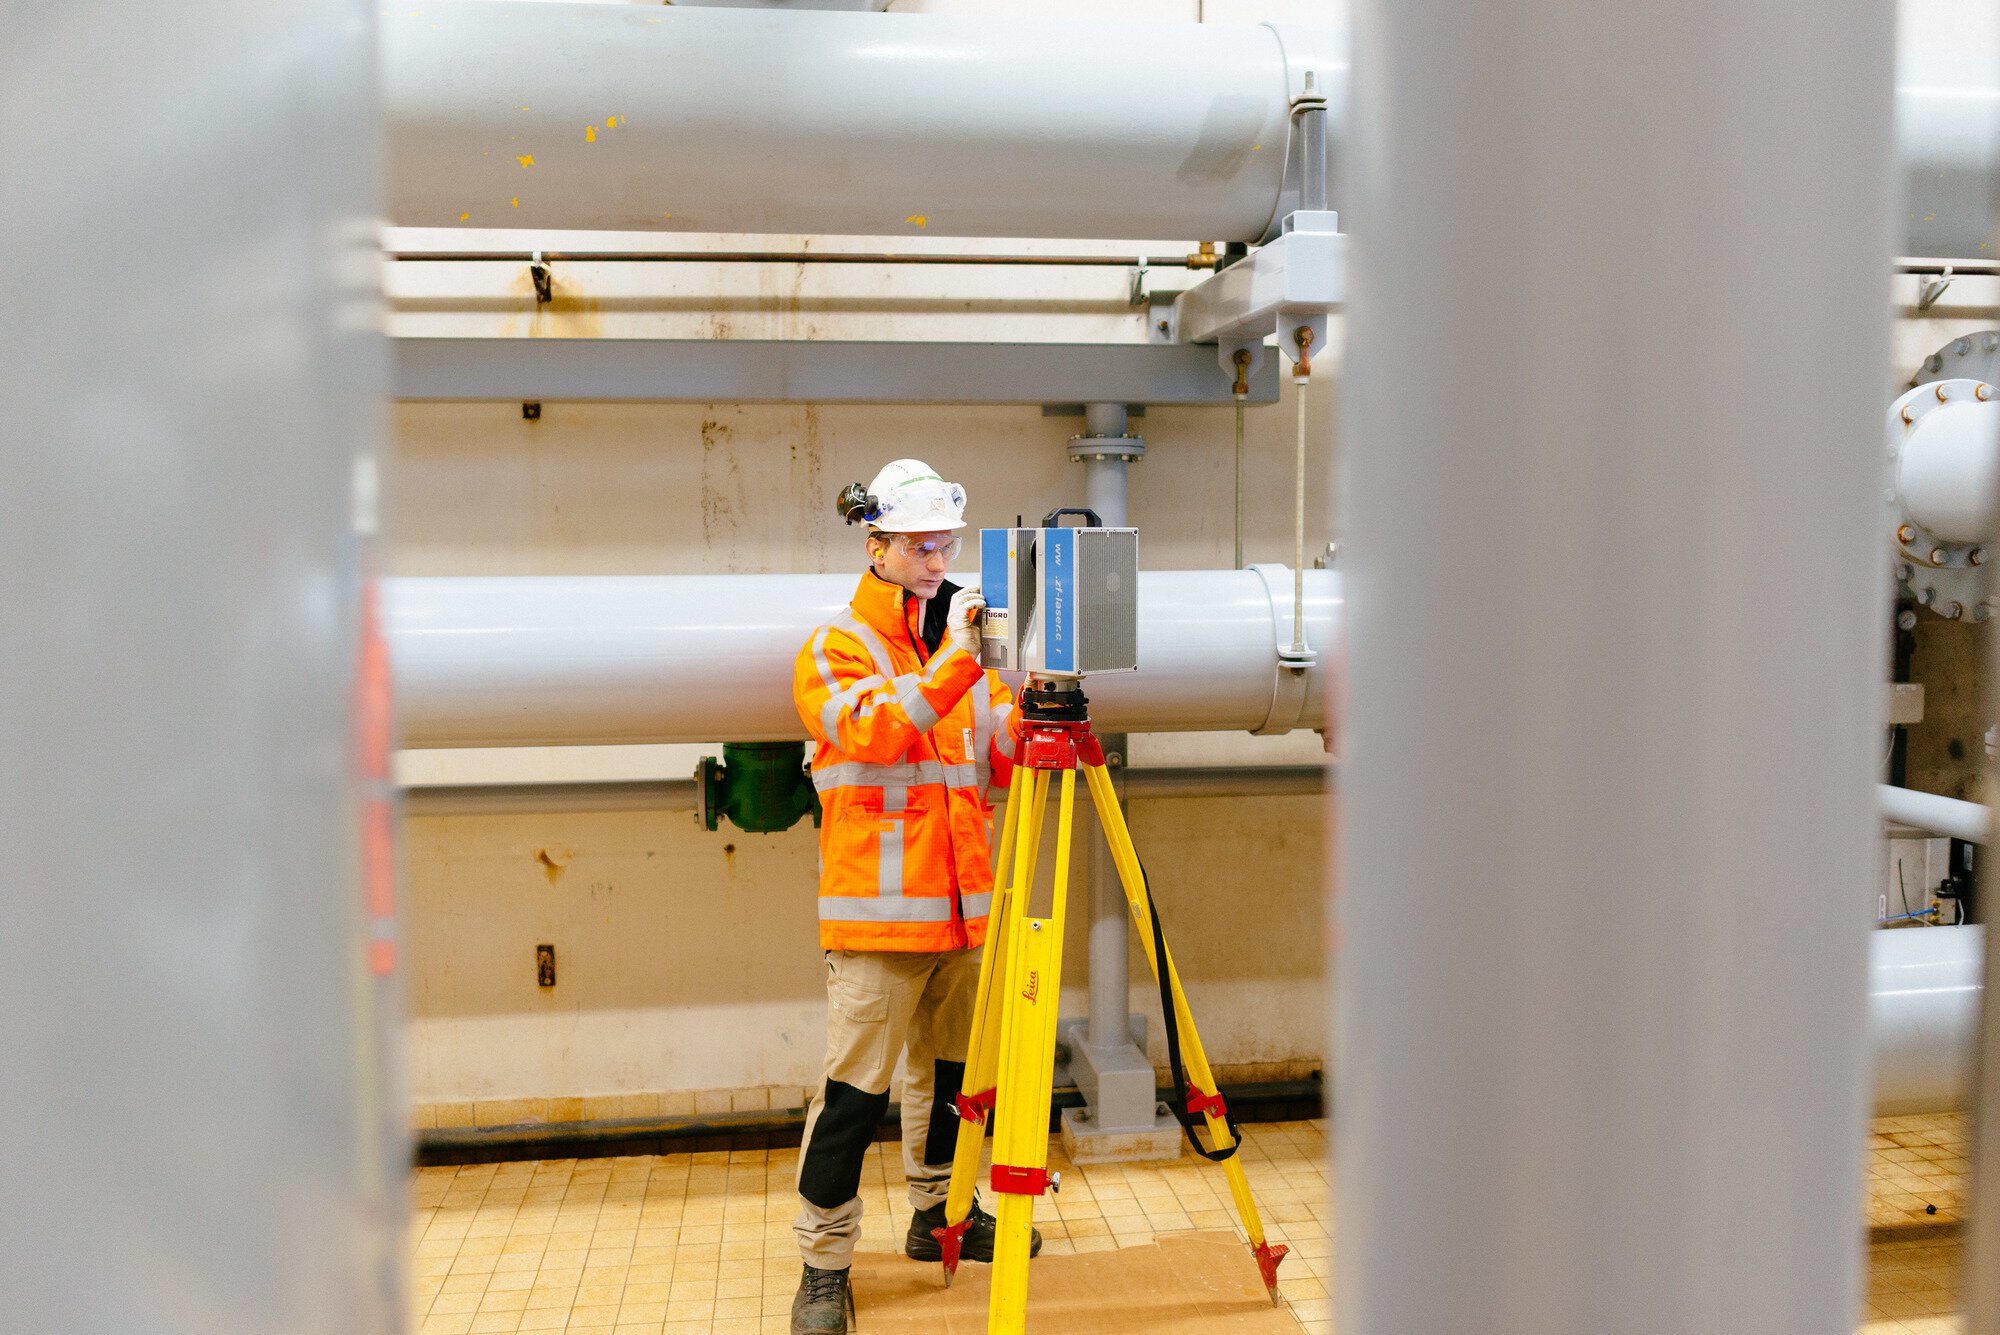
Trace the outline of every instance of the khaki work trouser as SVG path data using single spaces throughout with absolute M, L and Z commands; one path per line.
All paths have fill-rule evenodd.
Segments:
M 887 1106 L 892 1073 L 901 1056 L 903 1162 L 912 1208 L 921 1209 L 944 1201 L 948 1189 L 957 1120 L 952 1108 L 967 1049 L 980 963 L 979 948 L 942 952 L 827 951 L 828 1035 L 824 1078 L 808 1110 L 797 1177 L 802 1206 L 794 1226 L 805 1263 L 824 1270 L 849 1266 L 863 1215 L 857 1186 L 867 1151 Z

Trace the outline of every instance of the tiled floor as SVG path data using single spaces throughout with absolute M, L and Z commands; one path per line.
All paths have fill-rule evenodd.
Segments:
M 608 1335 L 715 1335 L 784 1330 L 800 1267 L 791 1229 L 795 1149 L 514 1163 L 420 1170 L 415 1186 L 413 1327 L 427 1335 L 496 1331 L 604 1332 Z M 1880 1120 L 1871 1143 L 1868 1215 L 1871 1237 L 1866 1335 L 1956 1335 L 1955 1278 L 1966 1128 L 1956 1115 Z M 1075 1168 L 1063 1161 L 1059 1139 L 1052 1144 L 1051 1166 L 1065 1172 L 1062 1192 L 1037 1204 L 1047 1254 L 1100 1250 L 1151 1242 L 1156 1233 L 1235 1226 L 1222 1173 L 1192 1160 L 1166 1167 Z M 1324 1122 L 1261 1124 L 1249 1128 L 1244 1161 L 1274 1239 L 1292 1247 L 1280 1284 L 1292 1310 L 1308 1329 L 1328 1329 L 1332 1209 L 1326 1193 Z M 896 1146 L 877 1144 L 863 1176 L 865 1250 L 897 1251 L 909 1216 Z
M 615 1332 L 619 1335 L 723 1335 L 785 1329 L 801 1267 L 792 1230 L 796 1149 L 595 1160 L 564 1160 L 421 1170 L 415 1187 L 413 1299 L 416 1329 L 429 1335 L 493 1331 Z M 1169 1167 L 1075 1168 L 1063 1159 L 1060 1140 L 1053 1141 L 1050 1166 L 1065 1173 L 1061 1192 L 1036 1206 L 1047 1255 L 1149 1243 L 1159 1231 L 1232 1228 L 1233 1215 L 1222 1173 L 1192 1159 Z M 1321 1122 L 1260 1124 L 1250 1129 L 1242 1154 L 1271 1236 L 1293 1248 L 1280 1288 L 1300 1317 L 1323 1328 L 1332 1307 L 1323 1285 L 1330 1249 Z M 864 1250 L 898 1251 L 910 1216 L 897 1146 L 876 1144 L 863 1174 Z
M 1867 1215 L 1871 1233 L 1868 1294 L 1863 1331 L 1870 1335 L 1953 1335 L 1958 1332 L 1956 1278 L 1968 1128 L 1963 1114 L 1878 1119 L 1870 1143 Z

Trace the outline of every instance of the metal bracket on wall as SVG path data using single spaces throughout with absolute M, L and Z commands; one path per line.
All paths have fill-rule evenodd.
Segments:
M 1918 313 L 1927 312 L 1951 285 L 1954 278 L 1953 266 L 1945 265 L 1941 274 L 1935 277 L 1918 276 L 1918 297 L 1915 307 Z
M 1324 347 L 1327 317 L 1344 302 L 1346 237 L 1338 231 L 1338 215 L 1332 211 L 1297 211 L 1285 219 L 1284 232 L 1268 244 L 1182 293 L 1175 302 L 1170 320 L 1171 335 L 1181 344 L 1214 345 L 1218 362 L 1233 379 L 1235 352 L 1249 350 L 1253 379 L 1266 364 L 1264 340 L 1289 326 L 1312 327 L 1316 344 Z

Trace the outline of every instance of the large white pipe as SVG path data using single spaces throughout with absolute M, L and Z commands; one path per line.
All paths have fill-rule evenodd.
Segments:
M 1328 143 L 1342 141 L 1348 59 L 1338 31 L 1220 25 L 1051 22 L 1018 18 L 436 0 L 384 11 L 382 47 L 393 222 L 415 226 L 543 227 L 722 232 L 1261 239 L 1296 202 L 1296 184 L 1286 186 L 1290 100 L 1310 68 L 1335 117 Z M 1991 259 L 2000 164 L 2000 12 L 1987 0 L 1901 0 L 1897 118 L 1907 255 Z
M 855 575 L 396 578 L 383 580 L 383 603 L 403 745 L 417 747 L 586 743 L 715 742 L 804 737 L 791 701 L 793 660 L 813 627 L 824 622 L 852 597 Z M 1141 572 L 1139 584 L 1139 672 L 1089 678 L 1093 720 L 1102 732 L 1259 729 L 1295 716 L 1298 727 L 1327 726 L 1326 670 L 1314 670 L 1295 706 L 1284 693 L 1277 665 L 1277 641 L 1290 638 L 1290 571 L 1272 570 Z M 1337 579 L 1330 571 L 1307 572 L 1308 639 L 1327 662 L 1335 656 L 1340 603 Z
M 1687 0 L 1671 5 L 1578 6 L 1569 0 L 1368 0 L 1356 7 L 1351 276 L 1343 386 L 1350 690 L 1343 744 L 1335 1135 L 1342 1224 L 1336 1325 L 1349 1331 L 1628 1335 L 1667 1330 L 1822 1335 L 1858 1324 L 1854 1220 L 1868 1100 L 1865 928 L 1847 892 L 1869 877 L 1883 658 L 1881 372 L 1889 357 L 1893 16 L 1878 0 Z M 1773 382 L 1768 356 L 1810 328 L 1813 355 Z
M 1995 248 L 1996 196 L 2000 196 L 2000 7 L 1987 0 L 1903 0 L 1899 3 L 1896 118 L 1904 213 L 1902 244 L 1906 255 L 1952 258 L 2000 258 Z
M 1934 833 L 1979 844 L 1989 843 L 1992 824 L 1990 808 L 1980 804 L 1890 785 L 1878 785 L 1878 797 L 1882 815 L 1890 820 Z
M 1332 32 L 1290 28 L 1055 21 L 936 15 L 437 0 L 384 10 L 383 95 L 389 121 L 390 219 L 409 226 L 553 227 L 761 233 L 1261 240 L 1297 199 L 1286 183 L 1292 100 L 1308 76 L 1337 112 L 1344 104 L 1345 50 Z
M 1869 1028 L 1874 1056 L 1874 1111 L 1878 1117 L 1967 1108 L 1971 1090 L 1983 966 L 1982 926 L 1879 930 L 1871 934 Z

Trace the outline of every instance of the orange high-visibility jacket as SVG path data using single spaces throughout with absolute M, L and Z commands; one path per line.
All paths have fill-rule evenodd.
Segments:
M 1009 689 L 968 654 L 944 641 L 935 656 L 922 643 L 919 601 L 871 572 L 865 573 L 848 609 L 812 634 L 796 659 L 793 699 L 817 746 L 811 773 L 821 802 L 819 914 L 822 949 L 936 951 L 982 944 L 992 889 L 989 831 L 990 789 L 1006 787 L 1019 720 Z

